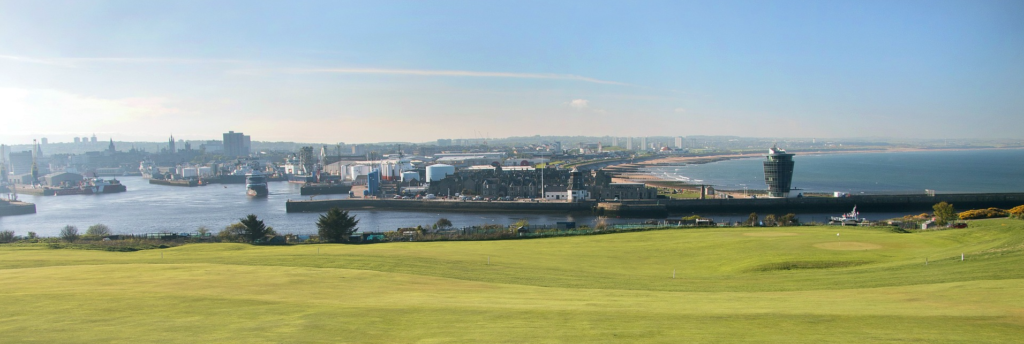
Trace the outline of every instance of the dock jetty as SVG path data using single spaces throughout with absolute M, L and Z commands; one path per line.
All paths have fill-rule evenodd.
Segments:
M 32 214 L 36 214 L 36 208 L 35 204 L 23 202 L 15 201 L 0 200 L 0 217 L 5 216 Z

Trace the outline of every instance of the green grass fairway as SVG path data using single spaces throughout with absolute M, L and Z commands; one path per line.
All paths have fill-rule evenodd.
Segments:
M 308 342 L 397 343 L 498 343 L 601 342 L 686 343 L 702 342 L 793 343 L 1018 343 L 1024 340 L 1024 221 L 1000 219 L 971 222 L 971 228 L 912 234 L 846 227 L 730 228 L 687 229 L 531 240 L 260 247 L 235 244 L 200 244 L 130 253 L 58 249 L 35 246 L 0 245 L 0 342 L 304 343 Z

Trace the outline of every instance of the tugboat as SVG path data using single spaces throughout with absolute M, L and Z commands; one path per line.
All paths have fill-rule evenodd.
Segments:
M 859 218 L 859 213 L 856 209 L 855 205 L 853 209 L 850 213 L 843 214 L 842 216 L 834 216 L 830 218 L 829 225 L 840 225 L 844 226 L 851 225 L 855 226 L 860 225 L 866 225 L 870 222 L 868 220 L 863 218 Z
M 264 197 L 268 196 L 269 192 L 268 187 L 265 176 L 263 176 L 259 171 L 254 171 L 253 173 L 247 174 L 246 183 L 247 195 L 254 197 Z

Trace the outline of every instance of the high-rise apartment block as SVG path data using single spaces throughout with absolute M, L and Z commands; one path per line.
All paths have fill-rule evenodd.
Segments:
M 251 145 L 250 136 L 241 133 L 237 133 L 230 131 L 223 134 L 224 154 L 229 157 L 246 156 L 250 155 Z

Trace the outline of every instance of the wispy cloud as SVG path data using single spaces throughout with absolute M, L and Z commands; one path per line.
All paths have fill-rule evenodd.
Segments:
M 147 58 L 125 57 L 85 57 L 63 58 L 41 58 L 24 56 L 8 55 L 0 55 L 0 60 L 6 60 L 15 62 L 47 65 L 63 67 L 78 67 L 83 64 L 96 63 L 155 64 L 232 64 L 247 63 L 250 61 L 229 59 L 200 59 L 178 58 Z
M 377 74 L 400 75 L 433 76 L 460 77 L 483 77 L 506 78 L 541 79 L 568 80 L 579 81 L 602 84 L 630 86 L 629 84 L 620 82 L 604 80 L 569 74 L 525 73 L 499 72 L 466 71 L 460 70 L 424 70 L 402 69 L 357 68 L 356 68 L 327 68 L 323 69 L 289 69 L 288 71 L 296 73 L 327 73 L 350 74 Z
M 72 67 L 72 65 L 68 63 L 59 61 L 54 59 L 36 58 L 22 56 L 6 55 L 0 55 L 0 60 L 5 60 L 23 63 L 38 64 L 57 66 L 64 67 Z
M 570 102 L 569 101 L 569 106 L 578 109 L 583 109 L 588 107 L 589 105 L 589 101 L 584 99 L 575 99 Z
M 532 79 L 567 80 L 609 85 L 634 86 L 626 83 L 570 74 L 497 72 L 454 70 L 389 69 L 385 68 L 286 68 L 282 71 L 293 73 L 316 73 L 361 74 L 407 75 L 424 76 L 509 78 Z M 181 58 L 143 57 L 84 57 L 62 58 L 45 58 L 11 55 L 0 55 L 0 60 L 66 67 L 79 67 L 86 64 L 97 64 L 101 63 L 118 64 L 257 64 L 260 61 L 253 61 L 230 59 L 203 59 Z M 269 70 L 263 69 L 235 69 L 227 72 L 238 74 L 250 74 L 255 75 L 264 74 Z

